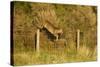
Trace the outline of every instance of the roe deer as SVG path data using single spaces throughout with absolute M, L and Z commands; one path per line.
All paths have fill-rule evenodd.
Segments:
M 56 37 L 56 40 L 58 40 L 59 36 L 62 35 L 63 32 L 61 28 L 56 27 L 52 24 L 49 22 L 45 22 L 47 23 L 43 24 L 43 27 L 47 29 L 50 33 Z

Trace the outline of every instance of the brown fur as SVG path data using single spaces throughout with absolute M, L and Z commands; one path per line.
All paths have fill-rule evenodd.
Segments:
M 59 34 L 60 36 L 63 32 L 62 29 L 56 27 L 52 24 L 50 22 L 46 22 L 44 25 L 44 29 L 45 27 L 49 32 L 55 36 L 58 41 Z

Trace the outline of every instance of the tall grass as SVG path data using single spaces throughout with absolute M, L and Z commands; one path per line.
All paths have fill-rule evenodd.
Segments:
M 50 64 L 54 63 L 52 64 L 58 63 L 73 62 L 81 62 L 92 61 L 96 61 L 97 57 L 96 59 L 96 54 L 97 52 L 95 47 L 95 49 L 91 51 L 90 49 L 85 46 L 81 46 L 78 50 L 78 51 L 73 50 L 73 51 L 70 49 L 66 49 L 62 50 L 54 48 L 52 51 L 43 50 L 42 49 L 38 55 L 35 51 L 30 51 L 32 50 L 28 51 L 18 52 L 14 53 L 14 65 L 25 65 L 40 64 Z

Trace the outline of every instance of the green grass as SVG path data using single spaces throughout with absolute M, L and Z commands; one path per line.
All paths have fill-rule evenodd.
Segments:
M 82 48 L 81 46 L 78 52 L 74 51 L 76 50 L 72 51 L 67 49 L 62 50 L 64 51 L 54 49 L 51 51 L 41 50 L 40 53 L 36 53 L 35 51 L 28 51 L 24 52 L 26 51 L 20 52 L 18 52 L 14 53 L 14 64 L 15 66 L 22 65 L 31 65 L 36 64 L 34 65 L 39 64 L 54 64 L 59 63 L 74 62 L 81 62 L 92 61 L 96 61 L 96 50 L 92 51 L 92 52 L 87 48 L 84 46 Z

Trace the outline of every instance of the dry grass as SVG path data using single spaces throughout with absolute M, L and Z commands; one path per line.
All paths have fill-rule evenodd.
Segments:
M 83 46 L 79 48 L 78 52 L 74 51 L 72 51 L 69 49 L 67 50 L 66 48 L 64 51 L 56 50 L 56 49 L 51 51 L 41 50 L 41 51 L 38 55 L 37 53 L 33 51 L 32 53 L 32 51 L 24 52 L 26 51 L 22 52 L 18 52 L 14 54 L 14 63 L 15 67 L 17 65 L 25 65 L 40 64 L 50 64 L 54 63 L 52 64 L 58 63 L 73 62 L 81 62 L 92 61 L 96 61 L 97 57 L 96 59 L 96 51 L 97 53 L 96 49 L 92 51 L 88 48 L 85 46 Z

